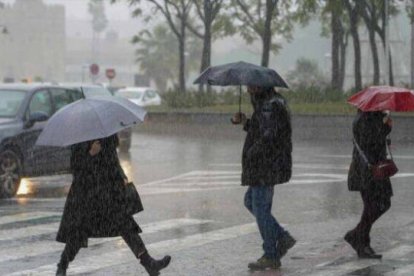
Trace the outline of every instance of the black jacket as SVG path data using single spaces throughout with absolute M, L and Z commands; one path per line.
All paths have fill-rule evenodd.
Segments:
M 384 115 L 380 112 L 359 112 L 353 122 L 353 136 L 355 141 L 359 146 L 367 158 L 370 164 L 375 164 L 382 160 L 386 159 L 387 155 L 386 142 L 387 136 L 391 131 L 391 127 L 383 122 Z M 392 194 L 391 184 L 389 179 L 378 181 L 373 179 L 371 172 L 363 158 L 354 145 L 351 165 L 348 176 L 348 187 L 350 191 L 375 190 L 383 193 Z
M 242 161 L 242 185 L 246 186 L 265 185 L 272 185 L 284 183 L 290 180 L 292 172 L 292 159 L 291 155 L 292 149 L 291 132 L 292 134 L 290 115 L 286 101 L 279 93 L 275 93 L 274 96 L 269 99 L 257 101 L 254 105 L 254 112 L 250 120 L 248 120 L 245 126 L 247 133 L 243 150 Z
M 129 232 L 134 231 L 138 233 L 142 231 L 131 215 L 126 215 L 123 188 L 125 175 L 120 165 L 116 150 L 119 138 L 115 135 L 101 140 L 102 151 L 95 156 L 90 156 L 89 151 L 92 142 L 82 143 L 72 146 L 71 164 L 73 180 L 66 202 L 59 230 L 56 239 L 60 242 L 75 242 L 80 243 L 82 247 L 87 247 L 87 239 L 90 237 L 112 237 L 121 235 L 122 232 Z

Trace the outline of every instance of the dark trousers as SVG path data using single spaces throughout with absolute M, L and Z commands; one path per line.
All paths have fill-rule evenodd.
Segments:
M 352 232 L 354 233 L 357 243 L 362 247 L 370 245 L 370 232 L 373 225 L 376 220 L 380 217 L 390 208 L 391 204 L 391 197 L 392 196 L 378 193 L 373 193 L 368 190 L 361 191 L 361 195 L 363 202 L 363 212 L 360 221 L 356 227 Z
M 136 257 L 138 259 L 141 255 L 147 251 L 144 243 L 139 234 L 135 233 L 130 233 L 128 232 L 121 234 L 121 236 L 129 247 Z M 63 268 L 67 268 L 70 262 L 72 262 L 79 251 L 81 247 L 80 243 L 76 242 L 68 242 L 65 247 L 62 253 L 61 258 L 59 265 Z

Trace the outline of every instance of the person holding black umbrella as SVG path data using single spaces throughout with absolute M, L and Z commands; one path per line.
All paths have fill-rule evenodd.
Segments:
M 292 159 L 291 154 L 292 150 L 290 113 L 286 101 L 283 96 L 275 91 L 273 87 L 248 86 L 248 90 L 254 110 L 251 119 L 247 119 L 245 114 L 240 112 L 235 114 L 231 120 L 233 124 L 242 124 L 247 133 L 242 156 L 242 185 L 249 187 L 245 195 L 245 207 L 255 216 L 263 242 L 264 255 L 255 262 L 250 263 L 248 267 L 252 270 L 278 269 L 281 265 L 281 258 L 295 245 L 296 241 L 277 221 L 271 213 L 275 185 L 285 183 L 290 180 L 292 172 Z
M 65 275 L 69 264 L 74 259 L 80 248 L 88 246 L 88 237 L 108 237 L 121 236 L 134 254 L 151 276 L 159 275 L 159 271 L 169 265 L 171 257 L 167 256 L 160 260 L 155 260 L 149 255 L 139 234 L 141 230 L 130 213 L 126 211 L 124 192 L 124 185 L 130 185 L 124 172 L 120 165 L 116 149 L 119 141 L 116 134 L 106 138 L 76 144 L 72 146 L 71 165 L 73 180 L 66 202 L 60 226 L 56 240 L 66 244 L 59 263 L 56 275 L 61 276 Z

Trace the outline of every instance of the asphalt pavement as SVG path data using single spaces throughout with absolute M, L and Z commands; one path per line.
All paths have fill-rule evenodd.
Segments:
M 240 161 L 244 133 L 236 131 L 232 134 L 219 135 L 221 130 L 217 128 L 217 132 L 210 135 L 199 135 L 161 134 L 144 131 L 134 132 L 130 154 L 120 154 L 123 167 L 140 192 L 145 210 L 134 217 L 144 229 L 143 238 L 151 254 L 158 258 L 169 253 L 173 258 L 169 267 L 162 271 L 161 275 L 238 275 L 333 275 L 382 275 L 387 276 L 414 275 L 414 185 L 414 147 L 409 144 L 394 144 L 394 156 L 401 172 L 393 178 L 394 195 L 391 208 L 374 226 L 372 233 L 372 246 L 385 257 L 381 260 L 359 260 L 351 249 L 343 240 L 344 233 L 356 225 L 362 210 L 362 203 L 358 193 L 348 192 L 346 182 L 352 147 L 352 142 L 322 142 L 300 140 L 294 142 L 293 160 L 294 164 L 292 181 L 275 188 L 273 214 L 298 241 L 282 260 L 282 268 L 278 270 L 252 273 L 247 268 L 247 263 L 261 257 L 261 240 L 254 219 L 243 206 L 243 198 L 246 188 L 240 186 Z M 0 275 L 54 275 L 63 245 L 54 241 L 71 179 L 70 174 L 37 178 L 24 179 L 17 198 L 0 200 Z M 68 270 L 68 275 L 147 275 L 123 241 L 119 238 L 91 239 L 89 248 L 82 249 Z

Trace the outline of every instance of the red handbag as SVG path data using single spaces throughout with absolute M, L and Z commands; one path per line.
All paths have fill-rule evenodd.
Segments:
M 354 139 L 353 141 L 359 153 L 366 163 L 370 169 L 374 180 L 383 180 L 388 178 L 394 175 L 398 172 L 398 169 L 393 159 L 392 154 L 388 146 L 388 141 L 386 141 L 386 144 L 387 150 L 391 158 L 389 160 L 388 158 L 379 162 L 376 164 L 370 164 L 366 156 Z
M 375 180 L 382 180 L 390 177 L 394 175 L 398 172 L 398 169 L 396 165 L 393 160 L 394 159 L 387 159 L 371 166 L 372 175 Z

